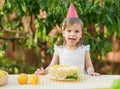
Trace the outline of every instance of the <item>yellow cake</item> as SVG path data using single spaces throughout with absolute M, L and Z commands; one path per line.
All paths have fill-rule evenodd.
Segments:
M 49 71 L 49 75 L 51 78 L 60 79 L 79 79 L 81 75 L 81 68 L 76 66 L 64 65 L 53 65 L 55 66 L 50 67 Z

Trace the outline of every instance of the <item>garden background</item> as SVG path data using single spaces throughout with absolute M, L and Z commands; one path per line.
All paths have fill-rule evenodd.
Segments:
M 3 69 L 7 71 L 11 74 L 13 73 L 16 74 L 23 72 L 28 73 L 34 73 L 34 71 L 38 68 L 42 66 L 44 67 L 48 66 L 51 60 L 53 52 L 53 47 L 55 42 L 57 41 L 61 42 L 62 41 L 61 34 L 61 24 L 66 15 L 71 1 L 73 3 L 80 18 L 83 20 L 84 24 L 85 37 L 84 38 L 84 44 L 90 44 L 90 49 L 92 61 L 96 71 L 103 74 L 120 74 L 120 0 L 0 0 L 0 69 Z

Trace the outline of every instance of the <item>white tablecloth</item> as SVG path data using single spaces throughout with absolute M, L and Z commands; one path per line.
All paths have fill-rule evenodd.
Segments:
M 40 76 L 40 83 L 36 85 L 33 85 L 28 82 L 28 84 L 26 84 L 22 85 L 17 82 L 17 76 L 19 75 L 9 75 L 9 81 L 7 85 L 1 86 L 0 85 L 0 89 L 109 89 L 111 86 L 114 80 L 120 78 L 120 76 L 118 75 L 109 75 L 93 76 L 87 76 L 89 75 L 82 76 L 84 77 L 80 80 L 74 81 L 76 80 L 72 81 L 63 81 L 53 80 L 51 79 L 47 76 L 46 75 L 42 76 L 40 74 L 39 78 Z

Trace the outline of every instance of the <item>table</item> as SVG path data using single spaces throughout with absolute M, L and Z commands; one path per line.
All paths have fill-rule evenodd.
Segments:
M 83 76 L 83 78 L 79 80 L 69 81 L 62 81 L 54 80 L 50 79 L 47 75 L 42 75 L 38 76 L 40 77 L 40 83 L 37 85 L 33 85 L 28 82 L 28 84 L 22 85 L 17 82 L 17 76 L 19 75 L 9 75 L 9 80 L 8 84 L 4 86 L 0 86 L 0 89 L 110 89 L 111 86 L 114 80 L 120 78 L 120 75 L 109 75 L 93 76 L 89 76 L 87 75 Z

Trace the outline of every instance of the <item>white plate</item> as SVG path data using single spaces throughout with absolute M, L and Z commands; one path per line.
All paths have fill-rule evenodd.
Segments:
M 49 79 L 57 80 L 64 81 L 69 81 L 76 80 L 76 79 L 67 79 L 61 78 L 51 77 L 49 74 L 47 75 Z M 77 79 L 77 81 L 78 80 L 80 79 Z
M 52 78 L 53 80 L 60 80 L 60 81 L 73 81 L 73 80 L 76 80 L 76 79 L 62 79 L 62 78 Z M 77 79 L 78 80 L 78 79 Z

